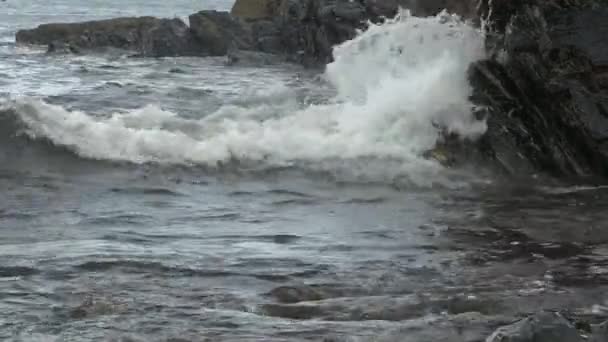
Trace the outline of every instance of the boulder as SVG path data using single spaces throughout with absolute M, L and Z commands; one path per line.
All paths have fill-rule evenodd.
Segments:
M 186 55 L 205 55 L 205 50 L 194 41 L 186 24 L 178 19 L 161 19 L 150 17 L 130 17 L 78 23 L 67 23 L 45 24 L 34 29 L 18 31 L 16 37 L 17 43 L 24 44 L 50 45 L 50 51 L 56 51 L 57 47 L 68 46 L 72 49 L 80 50 L 91 49 L 113 48 L 133 51 L 143 56 L 152 56 L 156 57 Z
M 251 50 L 254 46 L 250 28 L 238 19 L 230 15 L 230 13 L 211 10 L 209 11 L 203 11 L 190 15 L 189 19 L 190 23 L 190 28 L 197 42 L 202 46 L 212 55 L 226 55 L 230 48 L 234 48 L 242 50 Z
M 270 292 L 270 295 L 277 299 L 281 303 L 297 303 L 307 301 L 314 301 L 323 299 L 323 294 L 315 289 L 311 287 L 307 286 L 282 286 L 274 289 Z
M 559 314 L 547 312 L 543 312 L 527 318 L 513 324 L 506 326 L 500 328 L 489 337 L 487 338 L 486 342 L 582 342 L 583 340 L 573 325 Z
M 269 19 L 276 17 L 278 14 L 283 1 L 281 0 L 236 0 L 236 1 L 232 8 L 231 13 L 233 16 L 242 19 L 250 20 Z

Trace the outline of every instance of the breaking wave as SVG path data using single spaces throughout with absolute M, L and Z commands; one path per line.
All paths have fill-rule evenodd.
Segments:
M 24 97 L 11 100 L 10 107 L 25 126 L 24 132 L 32 139 L 45 139 L 87 158 L 145 163 L 194 164 L 212 167 L 236 161 L 242 164 L 265 165 L 270 167 L 303 166 L 310 168 L 349 168 L 371 177 L 426 176 L 441 169 L 437 162 L 421 157 L 425 152 L 432 149 L 446 130 L 466 138 L 475 138 L 486 130 L 485 122 L 474 119 L 469 99 L 471 88 L 467 79 L 467 69 L 472 62 L 484 57 L 484 38 L 480 32 L 455 16 L 443 13 L 436 17 L 416 18 L 404 12 L 395 18 L 379 25 L 371 24 L 369 29 L 334 49 L 335 62 L 328 65 L 324 76 L 338 94 L 326 103 L 303 107 L 288 99 L 272 103 L 248 102 L 227 106 L 196 120 L 184 118 L 153 105 L 129 112 L 109 113 L 103 117 L 50 104 L 38 99 Z

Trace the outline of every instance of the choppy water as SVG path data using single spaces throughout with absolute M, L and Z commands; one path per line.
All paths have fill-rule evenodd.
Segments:
M 119 55 L 65 56 L 45 55 L 41 49 L 14 46 L 14 31 L 46 22 L 87 20 L 125 15 L 173 15 L 182 17 L 204 8 L 229 9 L 228 1 L 10 1 L 0 2 L 0 335 L 0 339 L 10 341 L 336 341 L 480 341 L 498 325 L 540 308 L 571 311 L 574 316 L 605 317 L 608 309 L 607 189 L 530 179 L 517 183 L 504 181 L 475 167 L 452 171 L 420 156 L 438 139 L 437 124 L 474 139 L 485 127 L 471 118 L 465 67 L 483 54 L 480 33 L 451 19 L 405 19 L 377 28 L 336 50 L 337 61 L 322 75 L 291 65 L 226 67 L 222 58 L 134 59 Z

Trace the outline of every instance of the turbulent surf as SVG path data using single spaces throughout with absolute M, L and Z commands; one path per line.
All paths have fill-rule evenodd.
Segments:
M 66 147 L 85 158 L 143 163 L 157 163 L 216 166 L 236 161 L 245 164 L 270 167 L 301 166 L 312 169 L 348 164 L 357 165 L 357 172 L 374 178 L 426 174 L 442 167 L 435 162 L 424 158 L 423 153 L 433 148 L 444 132 L 456 133 L 463 138 L 475 138 L 485 131 L 485 122 L 474 119 L 469 98 L 471 91 L 466 74 L 469 64 L 484 56 L 483 34 L 457 17 L 444 12 L 436 17 L 418 18 L 404 12 L 383 24 L 373 25 L 354 39 L 336 47 L 334 51 L 335 61 L 328 65 L 324 77 L 336 94 L 320 103 L 303 105 L 294 100 L 288 90 L 269 87 L 264 95 L 269 100 L 262 103 L 245 99 L 239 104 L 225 105 L 212 112 L 199 112 L 196 118 L 185 118 L 156 104 L 125 112 L 107 112 L 97 115 L 48 103 L 43 100 L 26 97 L 11 100 L 10 105 L 27 128 L 22 131 L 33 139 L 45 139 L 56 145 Z M 376 163 L 369 171 L 361 169 L 361 160 Z M 376 174 L 384 167 L 383 175 Z

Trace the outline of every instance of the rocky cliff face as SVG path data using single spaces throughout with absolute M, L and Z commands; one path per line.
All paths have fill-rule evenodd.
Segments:
M 516 175 L 540 170 L 560 176 L 608 175 L 608 89 L 605 82 L 608 64 L 608 6 L 589 1 L 494 1 L 493 16 L 493 27 L 495 34 L 488 42 L 492 55 L 491 59 L 478 63 L 471 68 L 471 81 L 476 90 L 474 100 L 478 103 L 488 106 L 488 132 L 478 147 L 508 172 Z

